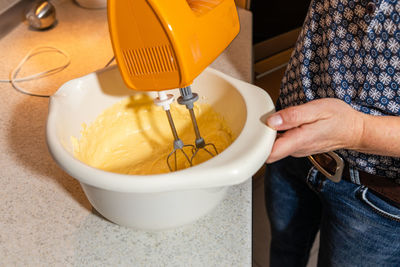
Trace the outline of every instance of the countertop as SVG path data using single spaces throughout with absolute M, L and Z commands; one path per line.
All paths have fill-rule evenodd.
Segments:
M 185 266 L 251 266 L 251 178 L 242 184 L 230 188 L 226 197 L 216 209 L 196 222 L 173 230 L 157 232 L 145 232 L 119 226 L 104 219 L 91 207 L 78 182 L 61 170 L 48 153 L 45 138 L 45 127 L 49 99 L 28 96 L 18 92 L 8 83 L 0 83 L 0 230 L 0 266 Z M 90 10 L 79 7 L 71 0 L 55 1 L 58 23 L 54 28 L 47 31 L 33 31 L 23 22 L 0 40 L 0 79 L 7 79 L 11 71 L 31 48 L 38 46 L 54 46 L 67 52 L 71 58 L 71 64 L 59 73 L 32 81 L 18 83 L 22 88 L 39 93 L 53 93 L 65 82 L 102 68 L 113 57 L 106 20 L 106 10 Z M 239 9 L 241 24 L 241 33 L 211 66 L 235 77 L 250 82 L 252 78 L 251 25 L 252 17 L 249 11 Z M 46 53 L 32 58 L 21 70 L 19 77 L 41 71 L 58 65 L 64 59 L 56 53 Z

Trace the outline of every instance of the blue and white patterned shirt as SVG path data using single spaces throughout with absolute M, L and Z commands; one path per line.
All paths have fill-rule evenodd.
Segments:
M 282 108 L 301 104 L 319 98 L 333 97 L 343 100 L 357 110 L 372 115 L 400 115 L 400 3 L 396 0 L 313 0 L 283 79 L 279 100 Z M 400 158 L 372 155 L 349 150 L 339 150 L 338 153 L 352 166 L 369 173 L 394 178 L 400 178 Z M 392 142 L 400 142 L 399 139 Z

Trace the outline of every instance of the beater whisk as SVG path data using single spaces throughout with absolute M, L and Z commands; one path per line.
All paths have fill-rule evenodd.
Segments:
M 193 108 L 194 106 L 194 102 L 198 100 L 198 96 L 196 93 L 192 93 L 190 85 L 189 87 L 180 88 L 181 95 L 178 99 L 178 103 L 182 105 L 186 105 L 186 107 L 189 111 L 190 115 L 196 138 L 195 141 L 195 145 L 188 144 L 184 144 L 182 140 L 179 138 L 170 110 L 170 105 L 173 101 L 173 95 L 169 94 L 168 95 L 163 91 L 158 91 L 158 97 L 154 101 L 157 106 L 162 106 L 166 113 L 171 130 L 174 138 L 173 145 L 173 149 L 171 153 L 167 156 L 167 163 L 168 167 L 171 172 L 178 170 L 178 161 L 177 152 L 181 152 L 185 160 L 192 166 L 195 157 L 202 148 L 206 152 L 212 157 L 218 154 L 216 146 L 212 143 L 206 143 L 204 139 L 201 136 Z M 186 148 L 190 148 L 190 156 L 188 155 L 189 153 L 185 151 Z
M 194 102 L 198 100 L 198 96 L 196 93 L 192 93 L 191 86 L 186 86 L 188 87 L 180 88 L 180 92 L 181 96 L 177 100 L 180 105 L 186 105 L 186 107 L 189 111 L 194 130 L 196 138 L 195 141 L 195 148 L 192 156 L 190 159 L 191 166 L 193 164 L 193 160 L 201 148 L 208 153 L 212 157 L 218 154 L 216 147 L 213 143 L 206 143 L 204 139 L 201 137 L 196 118 L 194 112 L 193 108 L 194 106 Z
M 192 167 L 192 161 L 190 156 L 185 152 L 184 148 L 190 148 L 191 155 L 195 149 L 194 145 L 188 144 L 185 145 L 178 135 L 176 129 L 170 110 L 170 105 L 173 101 L 173 95 L 169 94 L 168 95 L 163 91 L 158 91 L 158 97 L 154 101 L 155 105 L 162 106 L 166 113 L 171 130 L 174 138 L 173 145 L 173 150 L 167 157 L 167 163 L 168 167 L 171 172 L 178 170 L 178 161 L 177 152 L 181 152 L 184 158 Z

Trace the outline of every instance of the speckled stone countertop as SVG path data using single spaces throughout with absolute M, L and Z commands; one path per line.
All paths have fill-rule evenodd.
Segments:
M 45 139 L 45 126 L 49 99 L 26 96 L 16 91 L 7 83 L 0 83 L 0 266 L 251 266 L 251 179 L 244 183 L 230 188 L 227 196 L 214 211 L 192 224 L 172 230 L 160 232 L 149 232 L 139 231 L 116 225 L 104 219 L 93 211 L 78 182 L 59 168 L 49 155 Z M 7 79 L 11 71 L 31 48 L 38 46 L 54 46 L 67 52 L 71 58 L 71 64 L 61 72 L 38 80 L 18 83 L 21 87 L 36 92 L 51 94 L 67 81 L 87 74 L 103 67 L 113 57 L 106 20 L 106 10 L 91 10 L 78 7 L 72 0 L 55 1 L 58 20 L 56 27 L 47 31 L 33 31 L 25 24 L 21 24 L 0 40 L 0 79 Z M 251 81 L 251 19 L 251 13 L 240 9 L 241 32 L 227 50 L 213 63 L 213 67 L 242 80 Z M 34 56 L 20 72 L 20 76 L 36 73 L 58 65 L 62 57 L 54 52 Z

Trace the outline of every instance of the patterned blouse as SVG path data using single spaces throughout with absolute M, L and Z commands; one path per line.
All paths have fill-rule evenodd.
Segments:
M 372 115 L 400 115 L 400 2 L 392 0 L 313 0 L 283 79 L 279 101 L 282 108 L 301 104 L 319 98 L 333 97 L 343 100 L 357 110 Z M 400 178 L 400 158 L 372 155 L 349 150 L 339 150 L 338 153 L 352 166 L 369 173 L 394 178 Z M 400 142 L 399 139 L 392 142 Z

